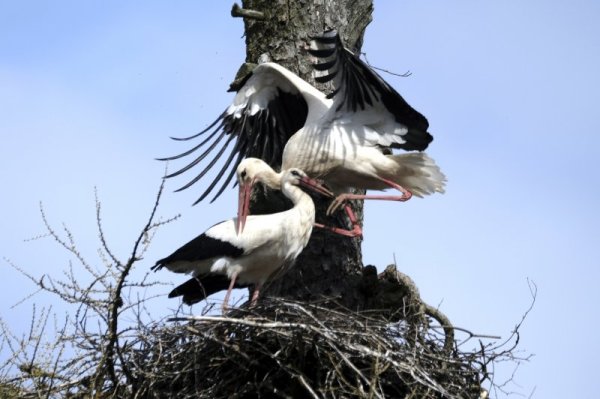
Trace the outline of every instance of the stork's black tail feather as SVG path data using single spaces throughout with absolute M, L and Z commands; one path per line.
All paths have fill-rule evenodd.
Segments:
M 188 305 L 191 305 L 201 301 L 211 295 L 220 291 L 228 289 L 230 281 L 228 277 L 224 275 L 210 275 L 192 278 L 175 288 L 169 293 L 168 297 L 171 298 L 182 296 L 183 302 Z M 248 285 L 236 283 L 234 288 L 243 288 L 248 287 Z

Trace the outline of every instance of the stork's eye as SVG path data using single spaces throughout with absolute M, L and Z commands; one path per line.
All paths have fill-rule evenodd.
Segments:
M 243 180 L 245 178 L 247 174 L 246 170 L 243 170 L 241 173 L 241 176 Z
M 293 176 L 300 177 L 300 173 L 296 170 L 292 170 L 291 173 Z

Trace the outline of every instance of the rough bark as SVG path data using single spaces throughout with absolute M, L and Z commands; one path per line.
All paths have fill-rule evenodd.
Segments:
M 244 0 L 242 6 L 244 10 L 259 11 L 258 17 L 244 17 L 247 50 L 246 63 L 255 63 L 266 54 L 270 60 L 279 63 L 297 74 L 310 83 L 315 84 L 312 74 L 311 58 L 305 51 L 311 36 L 331 28 L 337 29 L 347 46 L 355 50 L 360 50 L 365 29 L 372 19 L 372 0 Z M 272 282 L 264 292 L 264 296 L 277 296 L 305 300 L 313 300 L 323 296 L 334 297 L 339 304 L 351 309 L 363 308 L 365 299 L 359 287 L 362 276 L 362 268 L 361 239 L 338 236 L 331 233 L 315 229 L 308 245 L 293 267 L 281 278 Z M 253 213 L 281 210 L 280 205 L 268 209 L 264 208 L 265 199 L 261 193 L 251 206 Z M 317 212 L 317 220 L 330 224 L 336 221 L 325 219 L 326 202 L 316 200 Z M 353 206 L 358 217 L 362 223 L 362 203 L 354 203 Z M 239 8 L 231 13 L 241 16 Z

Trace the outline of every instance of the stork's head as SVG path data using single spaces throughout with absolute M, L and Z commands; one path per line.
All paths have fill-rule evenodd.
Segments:
M 291 168 L 282 173 L 281 179 L 281 186 L 282 186 L 288 183 L 319 193 L 328 197 L 333 197 L 333 193 L 328 189 L 322 185 L 320 181 L 313 179 L 307 176 L 305 172 L 297 168 Z
M 260 159 L 256 158 L 245 158 L 238 166 L 236 172 L 239 187 L 238 210 L 237 226 L 238 234 L 242 234 L 249 211 L 249 205 L 253 186 L 257 180 L 274 189 L 280 189 L 281 181 L 281 175 L 275 172 L 267 163 Z

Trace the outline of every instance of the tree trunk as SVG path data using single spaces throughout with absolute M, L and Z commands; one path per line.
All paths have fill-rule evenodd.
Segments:
M 244 17 L 247 50 L 246 63 L 256 63 L 263 54 L 297 74 L 311 84 L 315 85 L 310 55 L 305 51 L 311 36 L 332 28 L 337 29 L 347 47 L 357 51 L 361 49 L 365 29 L 372 19 L 372 0 L 243 0 L 243 9 L 261 12 L 264 16 L 260 19 Z M 362 266 L 361 239 L 344 237 L 315 228 L 309 243 L 292 268 L 281 278 L 274 280 L 264 291 L 263 296 L 275 296 L 306 300 L 316 299 L 325 296 L 335 298 L 336 302 L 349 309 L 359 309 L 364 307 L 365 298 L 358 288 L 361 280 Z M 275 205 L 268 210 L 264 208 L 266 197 L 259 192 L 251 207 L 252 214 L 280 211 L 280 207 Z M 328 201 L 316 200 L 317 220 L 330 225 L 336 221 L 325 218 L 325 211 Z M 353 208 L 362 225 L 363 204 L 354 202 Z M 326 91 L 325 87 L 315 86 Z

